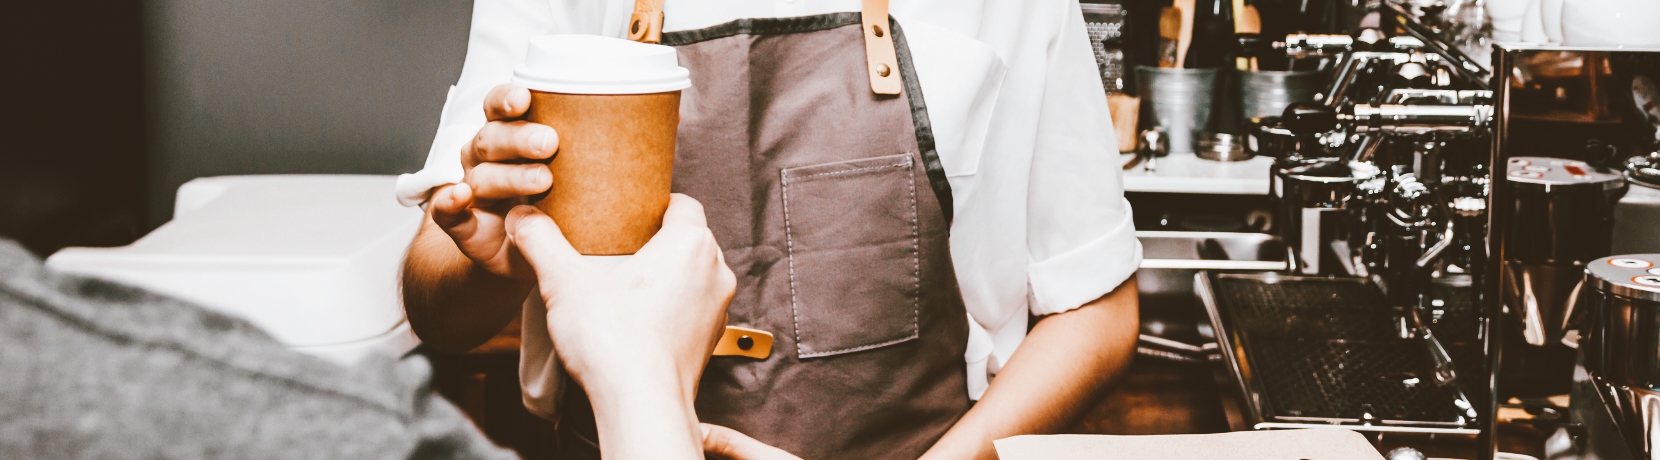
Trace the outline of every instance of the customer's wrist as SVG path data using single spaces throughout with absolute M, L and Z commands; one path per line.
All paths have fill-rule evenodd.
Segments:
M 701 446 L 696 416 L 690 394 L 673 368 L 660 363 L 628 362 L 629 358 L 618 358 L 623 360 L 601 370 L 596 368 L 581 380 L 595 411 L 602 451 L 619 454 L 618 458 L 680 458 L 700 458 Z
M 580 367 L 572 370 L 574 375 L 584 387 L 595 386 L 589 392 L 599 397 L 619 396 L 641 392 L 672 392 L 678 395 L 678 390 L 683 380 L 671 362 L 660 357 L 644 356 L 614 349 L 617 353 L 609 353 L 604 358 L 583 362 Z

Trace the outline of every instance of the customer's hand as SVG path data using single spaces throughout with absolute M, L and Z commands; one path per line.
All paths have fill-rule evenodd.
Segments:
M 530 206 L 515 207 L 506 218 L 512 241 L 535 271 L 548 311 L 547 323 L 557 356 L 576 381 L 586 390 L 594 407 L 603 451 L 616 458 L 701 458 L 702 438 L 692 406 L 699 377 L 725 325 L 726 308 L 735 291 L 735 280 L 706 224 L 702 206 L 689 196 L 673 194 L 660 230 L 638 253 L 615 266 L 583 257 L 572 248 L 553 220 Z
M 800 458 L 781 449 L 763 443 L 739 432 L 722 426 L 707 424 L 702 424 L 704 450 L 707 455 L 715 458 L 727 460 L 800 460 Z
M 488 122 L 462 150 L 461 160 L 466 173 L 462 182 L 436 190 L 430 200 L 433 219 L 450 237 L 461 251 L 479 267 L 499 276 L 527 280 L 535 276 L 514 252 L 505 232 L 505 214 L 515 205 L 523 203 L 523 197 L 548 191 L 552 184 L 552 175 L 543 163 L 555 155 L 558 147 L 558 134 L 550 127 L 521 119 L 531 104 L 530 93 L 527 89 L 510 85 L 502 85 L 493 89 L 485 98 L 483 108 Z

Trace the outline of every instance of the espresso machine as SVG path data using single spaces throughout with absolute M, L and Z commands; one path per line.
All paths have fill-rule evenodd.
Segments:
M 1415 33 L 1419 20 L 1397 5 L 1385 3 L 1377 10 L 1391 30 L 1368 29 L 1347 36 L 1295 34 L 1266 45 L 1242 38 L 1245 48 L 1275 50 L 1288 59 L 1317 59 L 1330 81 L 1316 102 L 1290 105 L 1281 116 L 1252 118 L 1244 131 L 1247 151 L 1274 158 L 1271 194 L 1277 209 L 1274 227 L 1286 244 L 1289 270 L 1279 273 L 1201 273 L 1196 277 L 1229 371 L 1244 397 L 1245 416 L 1251 429 L 1340 427 L 1371 434 L 1380 446 L 1399 444 L 1402 437 L 1459 438 L 1476 444 L 1489 430 L 1492 406 L 1485 361 L 1489 324 L 1476 292 L 1486 280 L 1484 269 L 1491 174 L 1490 144 L 1494 115 L 1489 72 L 1427 32 Z
M 1447 44 L 1405 7 L 1385 1 L 1377 10 L 1389 30 L 1364 30 L 1348 36 L 1291 35 L 1264 45 L 1260 38 L 1241 39 L 1247 49 L 1271 49 L 1291 58 L 1318 58 L 1331 79 L 1318 102 L 1289 106 L 1281 116 L 1253 118 L 1244 131 L 1247 152 L 1275 158 L 1271 193 L 1277 208 L 1275 231 L 1285 241 L 1290 263 L 1286 272 L 1249 274 L 1200 273 L 1196 277 L 1230 375 L 1243 395 L 1245 418 L 1254 429 L 1340 426 L 1383 438 L 1405 434 L 1471 438 L 1487 458 L 1494 454 L 1498 407 L 1510 401 L 1568 393 L 1575 374 L 1574 360 L 1591 287 L 1584 271 L 1621 244 L 1618 235 L 1660 241 L 1660 227 L 1643 225 L 1659 213 L 1625 196 L 1637 179 L 1660 173 L 1655 137 L 1660 111 L 1649 117 L 1639 77 L 1660 79 L 1660 52 L 1497 47 L 1491 71 Z M 1659 395 L 1650 408 L 1642 415 L 1660 417 Z

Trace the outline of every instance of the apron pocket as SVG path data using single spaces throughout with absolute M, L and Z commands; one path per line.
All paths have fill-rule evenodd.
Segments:
M 917 338 L 919 290 L 918 225 L 915 164 L 910 153 L 785 169 L 781 171 L 792 305 L 799 358 L 821 357 L 872 349 Z

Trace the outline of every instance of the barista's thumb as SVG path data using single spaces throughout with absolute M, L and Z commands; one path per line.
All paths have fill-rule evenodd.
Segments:
M 566 270 L 574 269 L 582 260 L 580 254 L 574 249 L 553 220 L 539 210 L 531 206 L 521 205 L 511 210 L 506 219 L 506 226 L 513 244 L 541 279 L 556 278 Z

